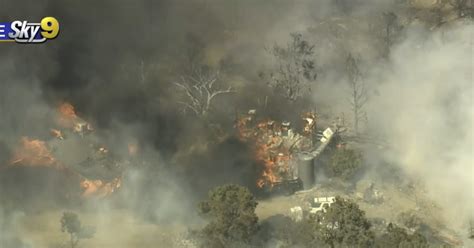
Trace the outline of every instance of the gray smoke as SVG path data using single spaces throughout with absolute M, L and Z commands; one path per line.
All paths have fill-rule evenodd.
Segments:
M 383 132 L 394 146 L 393 153 L 388 156 L 398 164 L 413 177 L 424 183 L 429 196 L 441 206 L 450 205 L 444 208 L 445 218 L 451 225 L 460 228 L 472 217 L 473 210 L 473 136 L 472 132 L 474 111 L 473 104 L 473 82 L 472 23 L 457 23 L 426 35 L 418 29 L 414 28 L 408 31 L 408 38 L 394 49 L 389 70 L 384 70 L 379 80 L 379 95 L 373 99 L 371 106 L 372 120 L 374 127 Z
M 459 227 L 473 211 L 472 204 L 472 138 L 472 23 L 449 26 L 434 32 L 421 25 L 407 27 L 395 44 L 387 61 L 377 59 L 382 49 L 380 37 L 376 33 L 382 12 L 401 10 L 397 1 L 348 1 L 222 1 L 202 0 L 182 1 L 162 0 L 125 1 L 0 1 L 0 21 L 16 19 L 34 21 L 46 16 L 55 16 L 61 23 L 61 33 L 57 39 L 38 46 L 7 44 L 0 45 L 0 76 L 0 174 L 20 138 L 24 136 L 47 140 L 57 105 L 63 101 L 72 102 L 80 116 L 92 123 L 98 135 L 115 153 L 125 154 L 129 142 L 140 144 L 141 158 L 127 170 L 122 191 L 105 203 L 92 202 L 88 208 L 98 211 L 101 226 L 118 216 L 108 216 L 108 211 L 115 207 L 130 209 L 146 223 L 199 222 L 195 215 L 195 204 L 213 186 L 230 182 L 253 185 L 255 175 L 247 147 L 236 140 L 229 139 L 217 146 L 203 142 L 220 130 L 210 130 L 209 125 L 189 115 L 183 115 L 177 101 L 179 97 L 173 83 L 189 66 L 189 59 L 193 58 L 211 67 L 222 67 L 223 82 L 234 87 L 239 93 L 219 100 L 215 103 L 213 121 L 220 123 L 224 132 L 231 133 L 234 114 L 257 106 L 267 94 L 272 100 L 267 112 L 271 115 L 283 118 L 287 113 L 298 114 L 274 95 L 257 76 L 258 70 L 270 67 L 272 60 L 264 50 L 275 43 L 285 44 L 291 32 L 301 32 L 316 48 L 317 63 L 320 73 L 312 100 L 323 117 L 345 113 L 350 117 L 344 63 L 348 52 L 360 56 L 370 93 L 368 130 L 384 137 L 395 149 L 383 155 L 410 175 L 423 181 L 433 199 L 444 199 L 439 203 L 456 202 L 446 210 L 446 220 L 452 220 L 453 227 Z M 22 230 L 12 228 L 22 215 L 22 209 L 1 201 L 0 206 L 0 246 L 3 238 L 8 246 L 18 247 Z M 16 173 L 9 183 L 24 184 L 29 195 L 36 195 L 34 173 Z M 0 188 L 0 200 L 15 194 Z M 40 196 L 47 196 L 55 186 L 51 184 Z M 20 195 L 14 195 L 14 200 L 25 199 Z M 53 175 L 56 181 L 62 183 L 59 175 Z M 53 216 L 54 228 L 59 222 Z M 70 206 L 58 204 L 58 208 Z M 403 24 L 409 23 L 401 17 Z

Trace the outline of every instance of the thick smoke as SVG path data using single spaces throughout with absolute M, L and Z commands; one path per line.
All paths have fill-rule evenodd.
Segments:
M 93 124 L 99 137 L 116 153 L 125 154 L 129 142 L 139 144 L 141 159 L 132 159 L 124 177 L 123 189 L 106 202 L 93 202 L 86 206 L 57 205 L 58 208 L 83 208 L 98 211 L 97 225 L 106 230 L 112 219 L 121 217 L 106 215 L 113 208 L 130 209 L 146 223 L 199 222 L 194 214 L 196 202 L 204 196 L 209 188 L 226 182 L 253 185 L 255 173 L 247 147 L 234 139 L 227 139 L 218 146 L 206 142 L 218 133 L 231 131 L 235 113 L 259 106 L 264 96 L 273 94 L 258 77 L 258 70 L 268 68 L 272 61 L 264 50 L 275 43 L 285 44 L 291 32 L 302 32 L 307 39 L 316 45 L 317 61 L 320 73 L 313 101 L 322 117 L 348 111 L 344 64 L 348 52 L 362 56 L 367 83 L 371 90 L 368 111 L 370 132 L 382 133 L 396 150 L 385 156 L 413 176 L 421 179 L 433 198 L 454 203 L 445 213 L 455 226 L 464 224 L 464 218 L 474 211 L 472 207 L 472 59 L 472 25 L 461 25 L 434 33 L 426 29 L 410 27 L 393 49 L 387 63 L 374 59 L 380 51 L 379 37 L 371 35 L 383 12 L 396 8 L 395 1 L 331 1 L 213 1 L 203 0 L 181 1 L 164 0 L 158 1 L 25 1 L 0 2 L 0 20 L 9 21 L 15 19 L 35 21 L 45 16 L 54 16 L 61 22 L 61 32 L 58 38 L 45 44 L 27 46 L 4 44 L 0 47 L 0 76 L 0 175 L 22 135 L 47 140 L 57 105 L 66 100 L 74 105 L 79 115 Z M 189 115 L 183 115 L 177 101 L 179 97 L 173 83 L 189 66 L 190 58 L 212 67 L 222 67 L 222 81 L 234 87 L 239 93 L 216 101 L 213 119 L 222 124 L 221 129 L 209 130 L 208 125 Z M 12 207 L 8 204 L 30 197 L 39 199 L 29 206 L 40 210 L 39 202 L 65 183 L 61 175 L 43 172 L 49 183 L 39 180 L 36 171 L 20 172 L 0 181 L 0 199 L 13 198 L 8 203 L 0 202 L 0 246 L 22 247 L 18 236 L 23 230 L 11 228 L 24 216 L 20 211 L 32 211 L 24 205 Z M 266 111 L 272 116 L 283 118 L 289 113 L 299 115 L 291 107 L 276 103 Z M 59 216 L 53 216 L 49 227 L 56 228 Z M 48 187 L 38 191 L 37 185 L 42 183 Z M 11 186 L 27 186 L 22 191 Z M 112 234 L 101 238 L 115 239 Z M 56 203 L 65 201 L 51 197 Z
M 473 197 L 472 166 L 474 162 L 473 153 L 473 91 L 472 34 L 473 28 L 472 24 L 457 23 L 438 31 L 428 34 L 418 27 L 410 29 L 406 40 L 395 48 L 392 54 L 389 69 L 381 71 L 381 77 L 375 77 L 379 82 L 379 95 L 373 98 L 371 103 L 372 123 L 376 130 L 383 131 L 393 146 L 393 153 L 389 154 L 390 160 L 403 167 L 411 176 L 424 183 L 429 196 L 444 208 L 446 220 L 453 226 L 460 228 L 468 222 L 474 212 Z
M 258 33 L 250 21 L 246 22 L 246 6 L 233 21 L 227 21 L 227 15 L 232 13 L 234 4 L 203 1 L 191 1 L 184 3 L 173 1 L 116 1 L 94 2 L 50 1 L 46 2 L 24 1 L 16 4 L 1 3 L 1 20 L 25 19 L 33 22 L 45 16 L 53 16 L 60 20 L 61 29 L 60 38 L 42 45 L 32 46 L 3 46 L 0 51 L 3 61 L 0 65 L 2 76 L 0 99 L 0 165 L 2 175 L 0 195 L 2 200 L 0 217 L 2 246 L 20 247 L 24 240 L 20 235 L 28 230 L 10 228 L 20 221 L 15 216 L 25 211 L 30 213 L 55 207 L 98 211 L 100 226 L 112 217 L 107 214 L 111 206 L 131 209 L 146 223 L 185 221 L 189 223 L 195 215 L 195 204 L 212 186 L 232 182 L 246 184 L 252 176 L 246 147 L 233 139 L 218 147 L 211 147 L 208 154 L 198 153 L 193 157 L 193 142 L 206 139 L 210 135 L 206 125 L 193 117 L 183 116 L 176 103 L 176 89 L 172 84 L 189 65 L 187 60 L 194 55 L 210 66 L 217 66 L 225 55 L 230 64 L 235 64 L 233 57 L 223 53 L 232 50 L 235 55 L 254 42 L 253 35 L 239 47 L 231 44 L 235 30 L 244 27 L 250 36 Z M 13 151 L 23 136 L 44 140 L 48 140 L 57 106 L 65 100 L 76 107 L 77 114 L 92 124 L 100 137 L 114 153 L 123 153 L 131 140 L 139 145 L 141 158 L 131 162 L 123 180 L 123 190 L 104 203 L 91 202 L 89 207 L 77 205 L 55 195 L 67 195 L 67 184 L 75 184 L 59 173 L 39 169 L 11 170 L 7 165 Z M 256 22 L 276 20 L 279 16 L 272 13 L 271 4 L 261 4 L 252 15 Z M 224 121 L 231 127 L 235 109 L 227 108 L 222 115 L 233 116 Z M 248 72 L 252 66 L 244 67 L 235 66 L 236 73 Z M 47 221 L 58 225 L 59 215 Z M 267 12 L 266 16 L 257 17 L 260 9 Z M 183 161 L 181 154 L 188 155 Z M 236 79 L 242 83 L 244 77 Z

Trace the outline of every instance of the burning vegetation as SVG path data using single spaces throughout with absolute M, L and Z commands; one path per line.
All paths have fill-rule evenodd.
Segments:
M 94 169 L 103 170 L 100 174 L 104 178 L 97 178 L 97 173 L 86 173 L 82 165 L 76 165 L 66 164 L 55 157 L 55 152 L 60 154 L 62 144 L 65 140 L 74 138 L 85 139 L 85 135 L 92 135 L 93 127 L 88 123 L 77 116 L 73 106 L 69 103 L 65 102 L 58 107 L 56 122 L 59 126 L 51 129 L 52 140 L 45 141 L 26 137 L 22 137 L 9 162 L 10 166 L 37 167 L 45 167 L 55 169 L 61 171 L 66 174 L 75 175 L 80 181 L 81 197 L 88 198 L 92 197 L 99 198 L 105 197 L 111 194 L 121 186 L 121 175 L 116 170 L 112 172 L 109 167 L 99 165 L 96 163 L 87 163 L 90 170 L 90 166 L 99 167 Z M 85 163 L 95 159 L 103 161 L 109 159 L 108 149 L 102 145 L 90 144 L 92 149 L 91 156 L 84 158 Z M 53 152 L 51 148 L 53 145 L 57 151 Z M 136 153 L 136 147 L 130 150 Z M 109 171 L 111 175 L 105 175 Z
M 293 181 L 294 182 L 300 180 L 298 165 L 298 154 L 302 152 L 309 152 L 314 149 L 314 143 L 316 128 L 316 115 L 313 111 L 302 114 L 302 120 L 304 124 L 301 134 L 296 132 L 289 121 L 284 121 L 280 122 L 268 119 L 258 119 L 256 110 L 252 109 L 246 114 L 237 119 L 236 124 L 237 134 L 240 140 L 249 144 L 252 148 L 254 152 L 254 157 L 259 166 L 260 175 L 256 182 L 257 188 L 265 188 L 272 189 L 275 185 Z
M 80 184 L 81 188 L 84 190 L 82 194 L 83 197 L 98 197 L 100 198 L 105 197 L 113 193 L 116 189 L 120 188 L 121 184 L 121 180 L 120 178 L 116 178 L 111 181 L 105 183 L 101 180 L 93 180 L 83 179 Z
M 18 147 L 14 153 L 10 163 L 10 165 L 17 166 L 35 166 L 56 167 L 60 167 L 59 163 L 53 156 L 47 147 L 46 142 L 36 139 L 31 139 L 27 137 L 23 137 L 20 142 Z
M 100 218 L 99 239 L 81 242 L 82 247 L 175 247 L 154 239 L 158 229 L 169 224 L 201 225 L 206 217 L 209 221 L 202 233 L 218 247 L 354 247 L 424 247 L 426 241 L 418 235 L 418 231 L 436 238 L 436 231 L 462 224 L 460 219 L 472 212 L 466 188 L 472 180 L 463 176 L 473 157 L 468 155 L 472 146 L 471 128 L 464 124 L 471 121 L 470 58 L 464 56 L 472 51 L 466 30 L 472 29 L 472 6 L 466 1 L 398 1 L 353 0 L 307 1 L 188 1 L 184 4 L 169 1 L 99 2 L 93 9 L 80 3 L 24 4 L 30 13 L 62 13 L 68 31 L 50 45 L 0 51 L 8 59 L 0 63 L 0 70 L 5 76 L 0 91 L 0 181 L 0 247 L 6 232 L 17 232 L 16 220 L 63 208 L 79 212 L 87 220 Z M 396 214 L 410 210 L 422 221 L 407 225 L 396 219 Z M 119 27 L 130 31 L 126 42 L 117 42 L 115 33 Z M 436 2 L 432 9 L 422 10 L 409 5 L 413 2 Z M 197 217 L 194 206 L 215 186 L 200 209 L 204 216 Z M 81 229 L 69 230 L 71 247 L 77 244 Z M 5 247 L 58 247 L 47 242 L 23 246 L 14 244 Z M 63 220 L 78 228 L 78 216 L 66 214 Z M 39 233 L 18 232 L 18 237 L 29 239 Z M 4 3 L 5 17 L 17 8 Z M 52 110 L 51 106 L 62 98 L 75 103 L 61 102 Z M 451 142 L 439 133 L 446 133 L 457 140 Z M 269 198 L 281 192 L 291 196 Z M 107 9 L 110 14 L 104 19 L 101 9 Z M 291 221 L 288 209 L 298 217 Z M 25 221 L 25 225 L 37 227 L 37 223 Z M 132 232 L 117 239 L 117 233 Z M 430 201 L 430 197 L 440 200 L 441 204 Z M 442 201 L 456 202 L 446 207 Z M 81 28 L 90 27 L 84 36 Z M 76 15 L 77 10 L 89 16 Z M 440 219 L 446 213 L 446 221 Z

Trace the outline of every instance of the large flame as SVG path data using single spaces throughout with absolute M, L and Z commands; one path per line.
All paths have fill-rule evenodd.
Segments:
M 275 167 L 275 163 L 270 156 L 269 150 L 267 145 L 265 144 L 260 144 L 257 148 L 255 156 L 256 156 L 256 160 L 263 165 L 261 177 L 257 179 L 257 185 L 260 189 L 261 188 L 266 185 L 273 186 L 274 183 L 278 181 L 278 179 L 274 172 Z
M 27 137 L 22 137 L 19 145 L 14 152 L 10 163 L 11 165 L 34 166 L 61 167 L 57 161 L 53 156 L 49 150 L 45 142 L 37 139 L 31 139 Z
M 66 171 L 77 175 L 81 178 L 80 186 L 83 191 L 81 195 L 83 197 L 104 197 L 110 195 L 121 186 L 121 179 L 117 178 L 107 182 L 100 180 L 90 180 L 83 177 L 73 170 L 58 161 L 52 154 L 45 141 L 23 137 L 21 139 L 17 148 L 14 152 L 9 164 L 13 166 L 24 166 L 37 167 L 35 166 L 49 167 Z M 59 127 L 63 129 L 69 129 L 82 136 L 86 131 L 93 131 L 92 127 L 86 122 L 79 117 L 77 115 L 74 108 L 70 103 L 64 102 L 58 108 L 58 113 L 56 121 Z M 50 131 L 52 136 L 58 139 L 62 140 L 65 138 L 61 129 L 52 128 Z M 108 151 L 105 147 L 101 146 L 98 150 L 99 153 L 106 155 Z M 132 147 L 130 152 L 136 154 L 138 147 Z
M 282 145 L 282 139 L 281 134 L 282 130 L 280 124 L 272 120 L 265 120 L 258 123 L 254 126 L 250 126 L 250 121 L 255 117 L 247 115 L 242 117 L 237 120 L 236 127 L 238 133 L 238 137 L 243 141 L 248 142 L 254 147 L 254 153 L 255 159 L 261 166 L 261 173 L 256 183 L 257 187 L 261 188 L 265 186 L 272 187 L 276 183 L 283 181 L 286 176 L 287 178 L 289 171 L 289 165 L 291 158 L 288 148 Z

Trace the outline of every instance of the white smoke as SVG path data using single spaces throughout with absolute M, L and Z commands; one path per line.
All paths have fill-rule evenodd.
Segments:
M 474 68 L 473 64 L 472 41 L 473 27 L 472 23 L 457 23 L 434 32 L 423 32 L 418 28 L 409 29 L 406 40 L 392 51 L 390 70 L 384 69 L 374 74 L 383 75 L 376 77 L 379 82 L 371 82 L 378 85 L 379 96 L 373 98 L 370 106 L 371 124 L 383 130 L 394 147 L 394 153 L 389 157 L 403 167 L 405 171 L 425 184 L 430 197 L 443 207 L 445 220 L 454 228 L 461 228 L 472 217 L 474 197 L 473 192 L 473 118 L 474 114 L 472 73 Z

